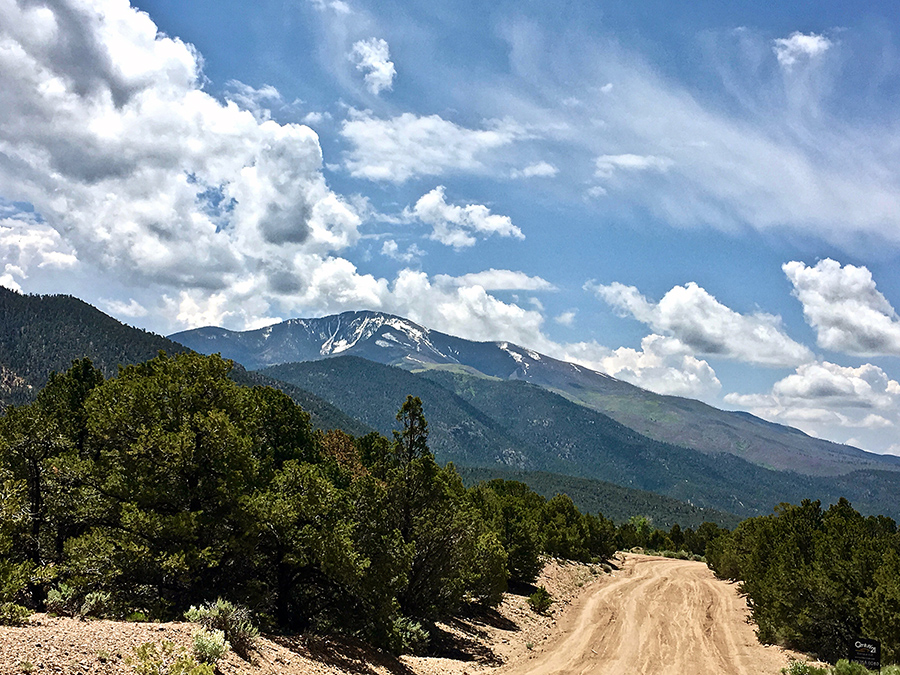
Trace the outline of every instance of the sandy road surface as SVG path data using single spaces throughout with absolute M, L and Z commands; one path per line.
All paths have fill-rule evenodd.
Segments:
M 760 645 L 747 618 L 747 607 L 734 585 L 716 580 L 704 563 L 661 558 L 629 555 L 622 569 L 584 594 L 563 621 L 559 637 L 532 658 L 500 670 L 505 675 L 614 675 L 777 675 L 788 662 L 784 650 Z

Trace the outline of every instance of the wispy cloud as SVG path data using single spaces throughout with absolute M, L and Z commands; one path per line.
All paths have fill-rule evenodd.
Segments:
M 369 111 L 352 111 L 350 117 L 342 123 L 341 136 L 351 145 L 344 164 L 352 176 L 378 181 L 403 182 L 415 176 L 434 176 L 455 171 L 481 172 L 485 169 L 486 154 L 509 145 L 526 134 L 524 129 L 514 123 L 506 121 L 494 121 L 485 129 L 471 129 L 456 124 L 437 115 L 423 116 L 407 113 L 387 119 L 377 118 Z

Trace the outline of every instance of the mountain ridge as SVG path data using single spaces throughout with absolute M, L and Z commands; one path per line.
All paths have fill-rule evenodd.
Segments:
M 345 312 L 316 319 L 293 319 L 252 331 L 232 331 L 212 326 L 173 334 L 170 338 L 202 353 L 219 352 L 252 368 L 351 355 L 417 372 L 434 369 L 472 369 L 473 373 L 505 380 L 524 380 L 559 394 L 576 403 L 605 414 L 637 432 L 652 439 L 713 454 L 727 452 L 762 467 L 813 476 L 840 476 L 859 470 L 900 470 L 900 459 L 809 436 L 798 429 L 767 421 L 742 411 L 726 411 L 689 398 L 660 395 L 590 369 L 550 357 L 506 341 L 476 342 L 431 330 L 403 317 L 374 311 Z

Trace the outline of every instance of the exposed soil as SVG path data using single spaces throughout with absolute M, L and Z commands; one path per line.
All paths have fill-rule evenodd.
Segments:
M 437 627 L 434 656 L 395 658 L 352 640 L 305 636 L 269 636 L 260 639 L 250 663 L 231 653 L 217 665 L 221 675 L 438 675 L 483 675 L 548 675 L 552 673 L 630 673 L 680 675 L 777 675 L 791 656 L 780 648 L 760 646 L 747 619 L 747 606 L 733 585 L 715 579 L 704 564 L 628 554 L 614 562 L 618 568 L 608 575 L 597 566 L 550 562 L 539 579 L 556 601 L 547 616 L 536 615 L 527 605 L 527 596 L 534 588 L 513 589 L 497 609 L 465 617 Z M 135 647 L 146 642 L 169 642 L 189 648 L 194 625 L 186 623 L 154 624 L 80 620 L 38 614 L 24 627 L 0 627 L 0 675 L 39 673 L 124 675 L 135 672 L 127 663 Z

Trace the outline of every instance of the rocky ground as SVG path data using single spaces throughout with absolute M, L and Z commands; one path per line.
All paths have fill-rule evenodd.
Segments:
M 435 638 L 435 655 L 427 657 L 402 657 L 398 659 L 353 640 L 308 636 L 267 636 L 261 637 L 249 663 L 231 652 L 217 664 L 221 675 L 306 675 L 475 675 L 540 653 L 573 601 L 588 587 L 606 575 L 600 567 L 550 561 L 537 583 L 545 586 L 556 601 L 547 616 L 536 615 L 527 605 L 526 589 L 509 593 L 496 610 L 455 620 L 439 626 L 440 632 Z M 36 614 L 25 627 L 0 627 L 0 675 L 18 675 L 24 673 L 79 675 L 117 675 L 135 673 L 129 661 L 134 655 L 134 648 L 148 641 L 159 645 L 166 641 L 189 649 L 194 625 L 181 622 L 153 624 L 74 619 Z

